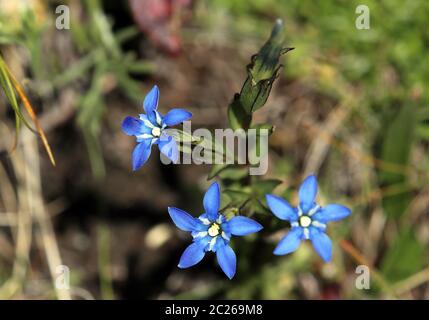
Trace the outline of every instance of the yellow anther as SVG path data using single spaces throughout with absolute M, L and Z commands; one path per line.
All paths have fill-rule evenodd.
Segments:
M 217 224 L 215 223 L 214 222 L 208 230 L 208 234 L 212 237 L 216 237 L 215 236 L 219 235 L 220 231 L 220 226 Z
M 155 137 L 159 137 L 161 133 L 161 129 L 158 127 L 154 127 L 152 130 L 152 135 Z
M 312 221 L 310 217 L 303 215 L 302 217 L 301 215 L 299 222 L 300 222 L 300 226 L 305 228 L 306 227 L 310 226 Z

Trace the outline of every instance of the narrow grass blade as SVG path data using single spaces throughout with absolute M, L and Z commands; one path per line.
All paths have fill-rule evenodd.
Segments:
M 33 122 L 36 127 L 36 130 L 40 136 L 42 142 L 52 164 L 55 166 L 55 160 L 51 149 L 45 134 L 43 130 L 31 104 L 28 99 L 22 86 L 16 79 L 5 63 L 1 60 L 2 64 L 3 70 L 7 73 L 5 79 L 9 78 L 11 82 L 13 87 L 23 103 L 26 110 Z M 19 113 L 15 110 L 19 114 Z

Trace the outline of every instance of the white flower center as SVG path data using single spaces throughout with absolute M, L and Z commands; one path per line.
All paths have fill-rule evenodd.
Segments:
M 220 234 L 220 227 L 217 223 L 213 223 L 209 229 L 208 230 L 208 234 L 212 237 L 214 237 Z
M 154 137 L 159 137 L 161 133 L 161 129 L 159 127 L 155 127 L 151 130 L 153 131 L 151 132 Z
M 300 226 L 305 228 L 311 225 L 312 221 L 310 217 L 304 215 L 302 216 L 301 216 L 299 220 Z

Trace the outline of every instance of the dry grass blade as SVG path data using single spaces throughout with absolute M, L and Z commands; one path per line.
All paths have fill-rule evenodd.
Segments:
M 23 88 L 12 73 L 6 64 L 4 64 L 4 68 L 5 68 L 14 88 L 23 102 L 25 108 L 36 127 L 36 129 L 39 134 L 45 149 L 47 153 L 52 164 L 55 166 L 55 159 L 45 134 L 43 130 L 31 104 Z
M 13 262 L 12 274 L 0 288 L 0 299 L 11 299 L 15 297 L 19 297 L 23 290 L 29 266 L 33 227 L 32 226 L 32 216 L 29 207 L 30 203 L 28 202 L 31 192 L 26 186 L 24 169 L 25 165 L 23 157 L 20 150 L 12 155 L 16 175 L 20 184 L 17 189 L 17 203 L 13 203 L 13 207 L 17 206 L 17 225 L 12 228 L 12 232 L 15 244 L 15 258 Z M 8 180 L 6 172 L 3 168 L 0 168 L 0 177 L 4 184 Z M 8 197 L 15 192 L 13 191 L 5 190 Z M 11 201 L 15 201 L 15 197 L 13 194 Z

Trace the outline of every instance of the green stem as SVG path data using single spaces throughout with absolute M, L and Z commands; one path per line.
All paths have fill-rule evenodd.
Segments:
M 100 223 L 97 227 L 97 233 L 98 255 L 98 263 L 100 282 L 100 292 L 102 299 L 107 300 L 114 300 L 114 295 L 110 267 L 110 232 L 108 226 L 104 223 Z

